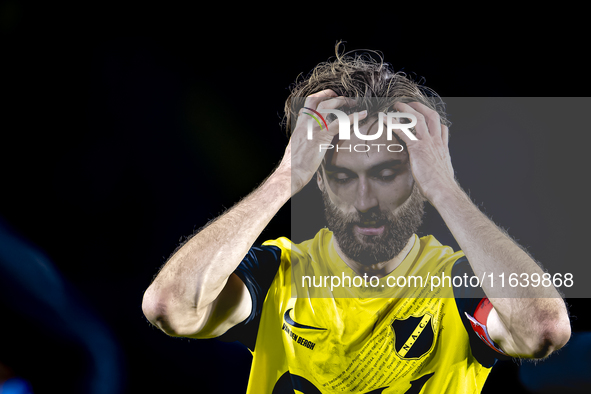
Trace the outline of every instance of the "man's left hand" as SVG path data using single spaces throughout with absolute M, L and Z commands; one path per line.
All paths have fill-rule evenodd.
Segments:
M 411 140 L 401 129 L 393 129 L 399 138 L 406 143 L 413 176 L 423 196 L 433 203 L 436 196 L 440 193 L 457 186 L 455 179 L 448 146 L 448 140 L 449 132 L 448 127 L 442 124 L 438 113 L 420 102 L 412 102 L 407 104 L 399 102 L 393 106 L 398 111 L 413 114 L 418 119 L 415 127 L 417 140 Z

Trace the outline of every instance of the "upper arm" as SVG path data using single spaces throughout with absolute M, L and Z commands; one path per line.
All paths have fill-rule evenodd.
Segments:
M 154 325 L 170 336 L 200 338 L 209 338 L 218 336 L 247 317 L 251 309 L 250 295 L 246 287 L 234 272 L 227 279 L 217 297 L 211 302 L 202 306 L 195 304 L 189 307 L 175 300 L 173 290 L 167 289 L 156 289 L 153 283 L 144 294 L 142 308 L 147 319 Z
M 489 314 L 486 324 L 490 338 L 508 355 L 514 357 L 523 357 L 526 356 L 520 353 L 513 337 L 510 332 L 501 320 L 497 312 L 493 307 Z
M 473 287 L 466 284 L 463 286 L 454 286 L 453 288 L 456 306 L 465 329 L 468 335 L 472 354 L 484 367 L 492 367 L 498 359 L 503 358 L 503 350 L 498 345 L 489 335 L 487 327 L 487 321 L 492 304 L 487 300 L 485 292 L 479 287 Z M 455 262 L 452 271 L 452 276 L 469 277 L 474 275 L 470 265 L 466 258 L 462 257 Z
M 466 316 L 469 320 L 471 329 L 489 349 L 493 350 L 502 355 L 518 358 L 544 358 L 565 344 L 570 336 L 570 326 L 569 321 L 549 319 L 543 316 L 539 319 L 531 319 L 530 323 L 524 325 L 521 319 L 511 318 L 512 326 L 504 322 L 488 298 L 483 298 L 471 312 L 465 311 Z M 523 308 L 519 308 L 517 314 L 524 313 Z M 502 302 L 508 300 L 498 299 L 496 301 Z M 469 330 L 469 326 L 465 328 Z
M 570 337 L 570 324 L 568 319 L 555 318 L 555 311 L 561 309 L 559 304 L 564 302 L 560 299 L 540 299 L 536 300 L 540 309 L 539 318 L 531 319 L 525 324 L 522 316 L 527 308 L 534 304 L 534 300 L 519 299 L 520 303 L 515 303 L 516 299 L 495 299 L 495 303 L 514 303 L 507 307 L 515 312 L 520 318 L 512 318 L 508 323 L 503 321 L 495 308 L 480 287 L 473 288 L 470 286 L 454 287 L 454 293 L 459 311 L 469 335 L 478 337 L 478 341 L 471 340 L 472 350 L 479 353 L 492 354 L 496 359 L 503 355 L 512 357 L 529 358 L 542 358 L 547 356 L 553 351 L 561 347 Z M 452 272 L 452 276 L 456 275 L 472 277 L 474 274 L 466 258 L 460 258 L 455 263 Z M 485 352 L 474 348 L 482 348 L 483 343 Z
M 263 302 L 275 276 L 281 260 L 281 249 L 275 246 L 252 247 L 235 270 L 222 285 L 222 289 L 213 301 L 201 306 L 195 305 L 189 309 L 179 303 L 170 300 L 170 292 L 156 291 L 147 291 L 144 297 L 143 308 L 146 315 L 151 322 L 169 335 L 196 338 L 217 338 L 242 322 L 247 326 L 249 331 L 255 327 L 262 311 Z
M 220 336 L 234 326 L 245 320 L 251 314 L 252 306 L 252 301 L 251 296 L 247 288 L 240 278 L 234 272 L 228 279 L 223 289 L 214 302 L 207 306 L 204 311 L 200 312 L 202 321 L 196 328 L 196 332 L 184 336 L 195 338 L 212 338 Z
M 262 313 L 263 303 L 268 291 L 280 265 L 282 252 L 279 247 L 270 245 L 252 246 L 247 254 L 227 281 L 219 295 L 212 303 L 199 312 L 200 320 L 197 330 L 185 336 L 197 338 L 210 338 L 217 337 L 225 333 L 233 327 L 243 322 L 247 329 L 240 327 L 240 332 L 247 333 L 246 337 L 250 338 L 258 326 L 258 319 Z M 255 340 L 247 340 L 251 343 Z M 234 331 L 232 336 L 238 332 Z

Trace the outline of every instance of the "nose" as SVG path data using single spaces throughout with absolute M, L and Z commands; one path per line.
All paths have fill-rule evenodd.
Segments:
M 364 213 L 379 205 L 378 204 L 378 200 L 376 196 L 372 190 L 372 188 L 367 178 L 361 176 L 357 184 L 356 197 L 355 201 L 354 206 L 359 212 Z

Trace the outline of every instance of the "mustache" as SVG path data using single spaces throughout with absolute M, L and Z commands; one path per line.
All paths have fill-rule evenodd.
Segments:
M 392 221 L 392 217 L 391 213 L 387 212 L 383 212 L 378 209 L 374 209 L 367 212 L 356 212 L 347 214 L 342 216 L 342 219 L 346 224 L 351 225 L 360 224 L 366 222 L 371 222 L 375 221 L 377 223 L 386 223 Z

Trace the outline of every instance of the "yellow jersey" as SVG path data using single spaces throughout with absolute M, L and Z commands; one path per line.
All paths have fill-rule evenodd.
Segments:
M 324 228 L 312 239 L 296 245 L 285 238 L 266 241 L 259 251 L 259 257 L 267 253 L 267 260 L 278 262 L 273 276 L 268 275 L 272 265 L 258 264 L 256 268 L 240 266 L 237 272 L 253 296 L 253 312 L 244 324 L 233 328 L 233 332 L 256 327 L 256 341 L 251 346 L 253 357 L 247 394 L 316 393 L 479 393 L 497 356 L 475 336 L 463 314 L 464 310 L 473 308 L 482 298 L 456 299 L 452 287 L 432 287 L 429 276 L 452 276 L 452 269 L 462 260 L 465 270 L 469 266 L 462 252 L 454 252 L 450 247 L 441 245 L 433 236 L 415 237 L 414 245 L 406 257 L 393 272 L 368 284 L 367 280 L 336 288 L 328 283 L 319 286 L 313 279 L 338 276 L 342 278 L 358 276 L 343 262 L 335 250 L 332 232 Z M 400 278 L 424 278 L 424 282 L 401 286 Z M 266 281 L 261 288 L 257 283 Z

